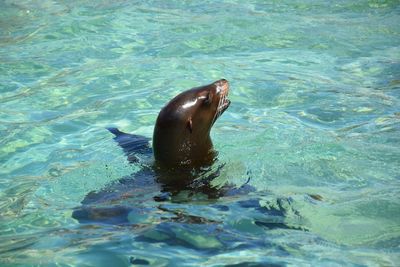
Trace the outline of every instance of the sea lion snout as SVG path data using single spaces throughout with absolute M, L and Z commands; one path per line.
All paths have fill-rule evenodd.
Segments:
M 217 80 L 214 84 L 217 95 L 218 101 L 217 107 L 211 125 L 213 125 L 217 118 L 221 116 L 224 111 L 229 107 L 231 102 L 228 98 L 229 88 L 229 83 L 226 79 Z
M 222 79 L 217 81 L 213 84 L 217 87 L 217 92 L 221 93 L 222 95 L 226 95 L 228 93 L 229 89 L 229 83 L 226 79 Z

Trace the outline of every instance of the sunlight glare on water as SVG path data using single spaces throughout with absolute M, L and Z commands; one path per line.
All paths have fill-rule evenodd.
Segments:
M 396 266 L 400 260 L 400 27 L 400 6 L 398 1 L 372 0 L 336 1 L 14 1 L 5 0 L 0 3 L 0 237 L 0 266 L 60 265 L 65 266 L 127 266 L 131 265 L 180 266 L 287 266 Z M 130 199 L 129 226 L 97 223 L 81 224 L 70 215 L 89 192 L 99 190 L 140 170 L 139 166 L 130 164 L 105 127 L 113 126 L 127 132 L 151 137 L 158 112 L 168 100 L 183 90 L 212 82 L 221 78 L 229 79 L 231 106 L 212 128 L 212 139 L 223 167 L 216 183 L 228 182 L 239 186 L 248 182 L 257 191 L 210 200 L 201 195 L 189 197 L 184 191 L 177 195 L 175 201 L 155 202 L 152 197 L 159 192 L 143 189 L 143 194 Z

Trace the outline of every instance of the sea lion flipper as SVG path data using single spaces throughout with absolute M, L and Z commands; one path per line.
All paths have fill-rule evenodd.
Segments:
M 114 140 L 118 143 L 120 147 L 122 147 L 130 162 L 137 162 L 138 160 L 135 155 L 142 154 L 152 154 L 152 150 L 149 145 L 150 139 L 146 137 L 138 135 L 130 134 L 122 132 L 116 128 L 108 128 L 106 129 L 115 135 Z
M 106 129 L 108 130 L 112 133 L 117 136 L 124 134 L 126 133 L 121 132 L 118 128 L 110 127 Z

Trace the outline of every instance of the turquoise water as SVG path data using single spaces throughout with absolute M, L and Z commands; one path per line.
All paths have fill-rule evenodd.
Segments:
M 119 266 L 140 265 L 163 266 L 351 266 L 396 266 L 400 260 L 400 12 L 398 1 L 196 1 L 6 1 L 0 3 L 0 266 Z M 105 127 L 114 126 L 124 131 L 151 137 L 155 119 L 161 107 L 176 94 L 186 89 L 220 79 L 227 78 L 231 84 L 230 98 L 233 103 L 213 127 L 212 138 L 224 166 L 218 179 L 240 186 L 248 181 L 257 191 L 209 200 L 203 195 L 188 198 L 184 191 L 177 199 L 160 203 L 152 200 L 157 190 L 145 187 L 144 193 L 131 198 L 128 204 L 136 209 L 129 214 L 129 226 L 95 223 L 81 224 L 70 216 L 89 192 L 103 189 L 123 177 L 131 177 L 140 167 L 129 163 Z

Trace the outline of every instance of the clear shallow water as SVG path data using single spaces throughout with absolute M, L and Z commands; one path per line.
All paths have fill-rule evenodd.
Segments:
M 394 266 L 399 263 L 400 225 L 400 56 L 399 1 L 278 1 L 269 3 L 264 1 L 211 1 L 184 3 L 180 1 L 107 1 L 101 2 L 3 1 L 0 5 L 0 216 L 0 263 L 5 266 L 30 265 L 125 266 L 130 264 L 216 266 L 252 263 L 284 265 L 357 266 Z M 105 126 L 117 126 L 127 132 L 151 136 L 155 119 L 162 105 L 182 90 L 223 78 L 230 80 L 232 105 L 213 127 L 212 137 L 221 162 L 226 162 L 219 179 L 241 185 L 250 177 L 250 184 L 258 190 L 252 193 L 209 200 L 200 195 L 188 200 L 183 192 L 180 200 L 160 203 L 151 200 L 155 192 L 150 189 L 129 200 L 136 210 L 129 214 L 130 225 L 80 224 L 70 216 L 89 191 L 99 190 L 122 177 L 128 177 L 139 168 L 129 163 Z M 311 194 L 321 195 L 321 200 L 312 199 Z

